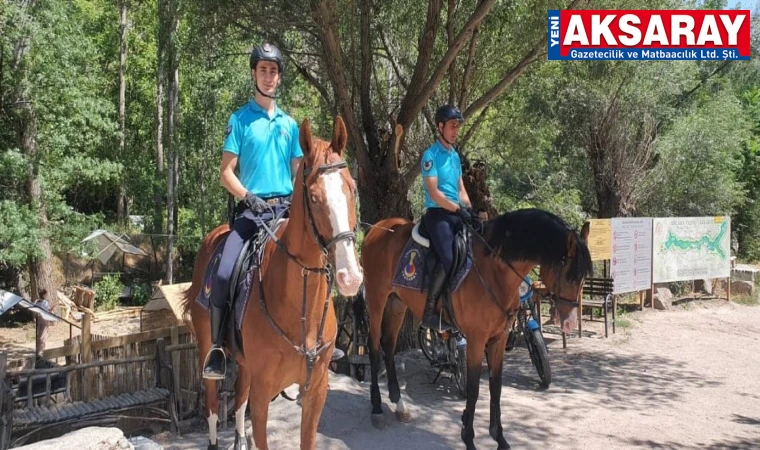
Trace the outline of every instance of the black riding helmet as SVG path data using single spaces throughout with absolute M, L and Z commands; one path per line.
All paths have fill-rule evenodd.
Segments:
M 256 64 L 260 61 L 271 61 L 277 63 L 279 72 L 283 73 L 283 59 L 280 51 L 276 46 L 266 43 L 253 49 L 250 58 L 250 68 L 255 70 Z
M 459 108 L 455 106 L 450 104 L 446 104 L 438 108 L 435 115 L 435 120 L 436 126 L 440 123 L 445 123 L 450 120 L 456 120 L 460 122 L 464 122 L 464 118 Z

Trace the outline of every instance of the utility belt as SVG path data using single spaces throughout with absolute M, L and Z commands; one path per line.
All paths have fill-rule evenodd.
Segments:
M 287 196 L 282 196 L 262 198 L 268 205 L 272 206 L 279 205 L 283 205 L 291 202 L 291 196 L 289 195 Z M 240 200 L 237 204 L 235 208 L 235 215 L 243 214 L 248 207 L 248 206 L 244 200 Z

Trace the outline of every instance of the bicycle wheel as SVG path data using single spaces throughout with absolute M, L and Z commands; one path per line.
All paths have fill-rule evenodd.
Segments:
M 435 332 L 422 326 L 418 328 L 417 336 L 419 345 L 425 357 L 431 362 L 435 362 L 436 358 L 434 350 L 440 345 L 439 341 L 440 339 L 439 335 Z
M 551 383 L 551 370 L 546 346 L 542 335 L 539 329 L 533 330 L 526 330 L 525 336 L 526 344 L 528 348 L 531 360 L 537 371 L 543 387 L 548 388 Z
M 465 399 L 467 398 L 467 380 L 466 347 L 459 349 L 456 344 L 456 339 L 449 337 L 449 346 L 450 354 L 452 358 L 453 374 L 459 394 Z

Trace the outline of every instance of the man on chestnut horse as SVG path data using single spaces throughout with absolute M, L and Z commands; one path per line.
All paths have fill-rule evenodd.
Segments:
M 241 200 L 237 205 L 231 231 L 224 245 L 211 295 L 210 315 L 213 345 L 206 358 L 202 376 L 207 379 L 223 379 L 225 375 L 225 355 L 222 344 L 227 313 L 230 309 L 230 284 L 236 262 L 245 242 L 255 236 L 262 228 L 261 224 L 286 216 L 293 188 L 293 178 L 303 155 L 299 140 L 298 124 L 275 104 L 275 92 L 281 80 L 283 69 L 283 58 L 278 48 L 270 44 L 265 44 L 253 49 L 250 58 L 251 75 L 256 91 L 254 99 L 233 113 L 226 128 L 220 176 L 222 185 L 236 198 Z M 337 349 L 332 358 L 338 359 L 342 356 Z M 239 164 L 240 176 L 236 176 L 235 169 Z
M 448 328 L 449 324 L 443 322 L 435 312 L 435 308 L 438 297 L 442 294 L 449 278 L 453 275 L 455 254 L 454 243 L 457 234 L 461 232 L 464 224 L 472 222 L 472 206 L 463 182 L 460 158 L 454 146 L 460 127 L 464 120 L 462 113 L 456 106 L 447 104 L 440 107 L 435 114 L 436 127 L 439 134 L 438 140 L 424 152 L 421 162 L 421 169 L 426 211 L 422 220 L 430 238 L 430 243 L 438 258 L 438 262 L 431 273 L 427 299 L 421 324 L 429 329 Z

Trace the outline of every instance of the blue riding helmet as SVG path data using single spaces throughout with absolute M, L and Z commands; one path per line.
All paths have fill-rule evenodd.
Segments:
M 445 123 L 450 120 L 456 120 L 460 122 L 464 122 L 464 118 L 459 108 L 454 105 L 446 104 L 438 108 L 435 115 L 435 120 L 436 126 L 440 123 Z

